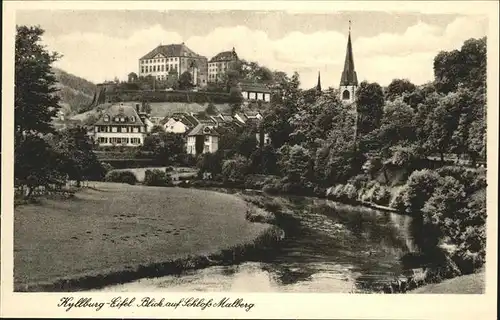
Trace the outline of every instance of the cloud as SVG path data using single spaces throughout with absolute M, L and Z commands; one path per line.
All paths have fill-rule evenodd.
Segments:
M 281 70 L 288 73 L 299 72 L 301 79 L 302 87 L 307 88 L 316 85 L 318 71 L 321 71 L 322 87 L 337 87 L 345 57 L 347 35 L 336 31 L 326 31 L 311 33 L 291 32 L 278 39 L 271 39 L 265 31 L 251 29 L 244 26 L 215 28 L 205 36 L 194 36 L 185 40 L 179 33 L 165 30 L 159 25 L 154 25 L 148 28 L 140 29 L 124 38 L 111 37 L 101 33 L 73 33 L 58 37 L 45 36 L 44 40 L 48 47 L 65 55 L 56 65 L 74 74 L 96 82 L 112 79 L 116 76 L 123 80 L 130 71 L 137 71 L 139 58 L 160 44 L 179 43 L 183 42 L 196 52 L 210 58 L 221 51 L 230 50 L 234 47 L 241 58 L 257 62 L 272 69 Z M 381 33 L 373 37 L 354 37 L 353 42 L 354 59 L 359 80 L 375 81 L 386 86 L 393 78 L 407 78 L 418 85 L 433 79 L 432 65 L 434 56 L 441 50 L 458 49 L 465 40 L 472 37 L 481 37 L 487 34 L 487 19 L 481 16 L 464 16 L 456 19 L 444 28 L 439 28 L 429 24 L 419 22 L 402 32 L 393 32 Z

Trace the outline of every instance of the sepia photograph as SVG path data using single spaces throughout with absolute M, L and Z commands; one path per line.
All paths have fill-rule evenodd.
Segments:
M 490 169 L 498 165 L 488 161 L 491 149 L 488 121 L 489 63 L 491 14 L 368 10 L 313 11 L 238 9 L 168 9 L 162 9 L 68 9 L 31 8 L 27 5 L 12 14 L 13 83 L 2 85 L 13 87 L 11 106 L 3 103 L 2 112 L 11 109 L 12 159 L 7 161 L 2 149 L 2 162 L 11 161 L 10 185 L 1 188 L 11 190 L 12 248 L 12 293 L 61 293 L 53 304 L 67 310 L 78 307 L 102 308 L 95 298 L 76 298 L 102 294 L 123 295 L 110 305 L 168 306 L 164 299 L 131 301 L 126 293 L 228 293 L 227 298 L 180 300 L 180 306 L 236 308 L 248 313 L 255 305 L 238 293 L 313 293 L 359 295 L 484 295 L 487 287 L 486 265 L 491 261 L 485 244 L 498 236 L 487 232 L 487 218 L 498 213 L 487 210 L 491 194 Z M 2 265 L 7 249 L 2 235 Z

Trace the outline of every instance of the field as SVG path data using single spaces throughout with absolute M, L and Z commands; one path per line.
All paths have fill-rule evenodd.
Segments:
M 44 200 L 38 204 L 23 205 L 15 208 L 14 265 L 15 289 L 23 291 L 70 279 L 82 278 L 128 271 L 150 265 L 193 256 L 204 256 L 252 242 L 268 229 L 270 225 L 248 222 L 245 217 L 248 206 L 243 200 L 231 195 L 191 189 L 150 187 L 108 183 L 92 183 L 97 189 L 85 189 L 69 200 Z

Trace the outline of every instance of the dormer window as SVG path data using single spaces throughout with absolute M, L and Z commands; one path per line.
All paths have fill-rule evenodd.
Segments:
M 103 122 L 109 122 L 110 118 L 109 115 L 105 115 L 103 120 L 105 121 Z
M 119 117 L 114 117 L 114 122 L 119 122 Z
M 120 122 L 125 122 L 125 118 L 124 117 L 120 117 Z
M 130 120 L 131 122 L 135 122 L 135 116 L 131 116 Z

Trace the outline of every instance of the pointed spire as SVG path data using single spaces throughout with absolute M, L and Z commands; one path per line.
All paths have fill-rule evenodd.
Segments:
M 351 31 L 351 20 L 349 20 L 349 30 L 348 39 L 344 69 L 342 73 L 340 84 L 341 86 L 358 85 L 357 76 L 356 71 L 355 73 L 353 54 L 352 50 Z
M 316 89 L 319 93 L 320 92 L 322 91 L 321 88 L 321 84 L 320 73 L 318 70 L 318 79 Z

